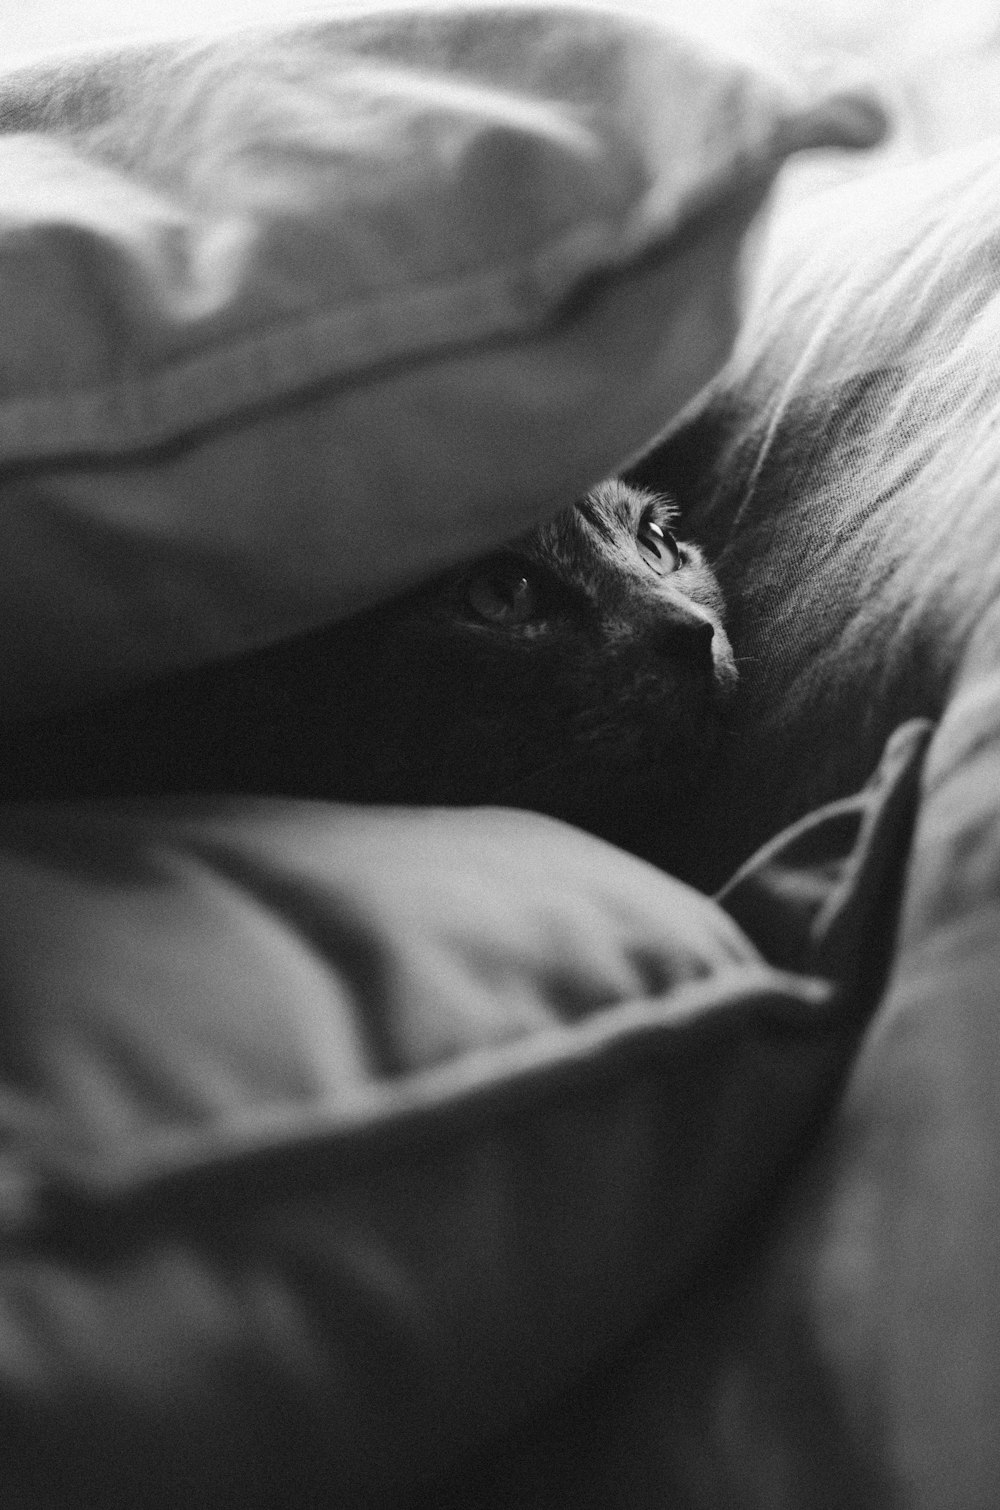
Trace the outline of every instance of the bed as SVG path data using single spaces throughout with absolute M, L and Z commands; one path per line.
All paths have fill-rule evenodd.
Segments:
M 753 53 L 712 42 L 668 15 L 529 4 L 382 9 L 58 56 L 9 70 L 0 86 L 2 676 L 6 725 L 343 617 L 528 527 L 615 471 L 675 492 L 727 589 L 741 684 L 711 782 L 664 843 L 669 869 L 538 815 L 503 809 L 385 809 L 234 795 L 0 807 L 1 1041 L 0 1457 L 10 1506 L 628 1507 L 988 1507 L 1000 1501 L 998 986 L 1000 974 L 1000 440 L 996 404 L 1000 158 L 991 136 L 994 65 L 989 20 L 969 12 L 965 54 L 945 58 L 926 12 L 922 44 L 868 83 L 828 67 L 797 69 L 794 27 Z

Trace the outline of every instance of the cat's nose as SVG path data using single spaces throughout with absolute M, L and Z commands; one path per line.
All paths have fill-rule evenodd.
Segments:
M 714 625 L 709 619 L 698 619 L 687 622 L 683 627 L 683 632 L 688 635 L 693 644 L 709 646 L 714 636 Z
M 715 633 L 715 626 L 711 618 L 694 604 L 671 604 L 662 627 L 664 641 L 675 650 L 685 648 L 693 653 L 704 653 L 709 649 Z

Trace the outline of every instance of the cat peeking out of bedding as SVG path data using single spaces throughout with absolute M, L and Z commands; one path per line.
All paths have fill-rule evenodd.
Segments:
M 115 698 L 10 730 L 0 746 L 0 793 L 9 798 L 207 791 L 292 794 L 381 803 L 496 804 L 530 808 L 566 819 L 643 853 L 650 833 L 676 815 L 702 775 L 717 733 L 721 705 L 737 674 L 723 626 L 721 592 L 699 549 L 676 539 L 677 508 L 661 496 L 612 480 L 528 535 L 362 615 L 250 655 L 170 676 Z

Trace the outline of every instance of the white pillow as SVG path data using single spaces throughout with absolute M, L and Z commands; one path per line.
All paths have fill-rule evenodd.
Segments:
M 530 526 L 612 471 L 657 433 L 726 358 L 736 326 L 741 241 L 784 157 L 803 145 L 869 145 L 883 129 L 879 111 L 855 96 L 810 105 L 745 63 L 718 56 L 675 32 L 627 14 L 514 6 L 383 12 L 55 63 L 0 80 L 0 311 L 5 337 L 0 383 L 2 491 L 0 665 L 7 716 L 58 704 L 178 664 L 234 651 L 350 611 L 435 568 Z

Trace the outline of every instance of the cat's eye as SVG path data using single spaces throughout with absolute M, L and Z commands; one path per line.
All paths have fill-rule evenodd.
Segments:
M 469 578 L 466 587 L 466 598 L 469 605 L 479 617 L 491 623 L 503 626 L 523 624 L 538 616 L 541 608 L 541 593 L 523 566 L 513 561 L 507 562 L 502 561 L 486 564 Z
M 659 575 L 665 575 L 676 571 L 681 563 L 681 551 L 673 535 L 653 520 L 648 518 L 641 523 L 636 535 L 636 543 L 639 554 L 650 568 Z

